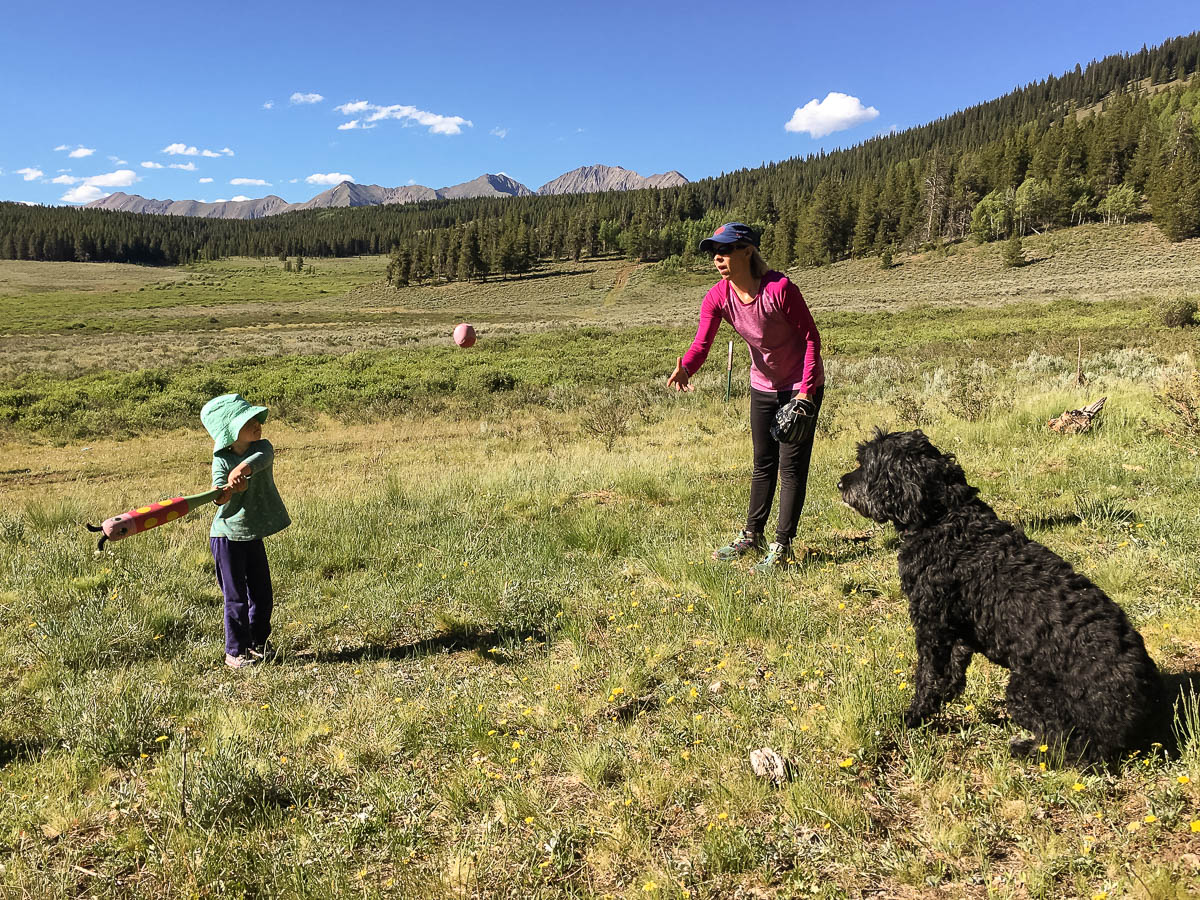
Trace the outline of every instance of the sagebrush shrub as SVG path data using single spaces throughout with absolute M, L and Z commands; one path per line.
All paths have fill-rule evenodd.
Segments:
M 998 399 L 998 390 L 995 383 L 995 371 L 980 360 L 972 362 L 958 361 L 950 374 L 945 403 L 948 410 L 957 417 L 972 422 L 982 420 L 995 405 Z
M 1190 327 L 1197 324 L 1198 303 L 1192 299 L 1176 299 L 1163 302 L 1158 308 L 1158 317 L 1161 324 L 1168 327 Z
M 1169 413 L 1173 420 L 1173 425 L 1168 429 L 1171 434 L 1192 444 L 1200 443 L 1200 370 L 1194 370 L 1189 374 L 1167 379 L 1155 393 L 1155 398 L 1161 407 Z

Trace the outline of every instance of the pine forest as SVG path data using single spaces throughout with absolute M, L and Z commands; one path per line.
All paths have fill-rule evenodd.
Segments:
M 593 194 L 455 200 L 296 212 L 252 220 L 222 220 L 0 203 L 0 258 L 173 264 L 232 256 L 322 257 L 390 253 L 389 279 L 394 285 L 518 276 L 542 262 L 613 254 L 690 266 L 697 242 L 719 222 L 736 218 L 762 229 L 764 255 L 773 266 L 820 265 L 851 257 L 882 256 L 963 240 L 995 241 L 1095 221 L 1118 223 L 1149 216 L 1170 240 L 1200 236 L 1200 152 L 1194 120 L 1200 84 L 1192 78 L 1200 62 L 1200 31 L 1139 52 L 1108 57 L 921 126 L 872 139 L 852 148 L 743 169 L 675 188 Z

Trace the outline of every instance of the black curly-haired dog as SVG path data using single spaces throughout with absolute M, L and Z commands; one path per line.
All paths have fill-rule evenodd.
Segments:
M 1158 670 L 1123 610 L 1099 588 L 1060 557 L 996 515 L 969 484 L 954 456 L 940 452 L 921 431 L 886 433 L 877 429 L 874 438 L 858 446 L 858 468 L 839 479 L 838 488 L 845 503 L 873 521 L 893 523 L 900 535 L 899 574 L 908 602 L 918 655 L 912 700 L 904 721 L 915 728 L 964 690 L 966 669 L 975 652 L 1011 671 L 1006 697 L 1009 718 L 1043 742 L 1087 763 L 1110 762 L 1159 738 L 1165 693 Z M 1028 752 L 1030 741 L 1012 740 L 1013 754 Z

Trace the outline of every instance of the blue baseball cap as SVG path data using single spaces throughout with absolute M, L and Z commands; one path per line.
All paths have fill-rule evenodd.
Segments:
M 700 252 L 710 253 L 723 245 L 729 245 L 740 242 L 750 244 L 758 248 L 760 239 L 758 233 L 744 223 L 732 222 L 719 226 L 714 232 L 712 236 L 701 241 L 699 245 Z

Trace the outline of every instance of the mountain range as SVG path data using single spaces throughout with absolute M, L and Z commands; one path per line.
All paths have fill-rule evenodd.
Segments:
M 488 197 L 509 197 L 630 190 L 670 187 L 689 183 L 688 179 L 675 170 L 646 177 L 621 167 L 593 165 L 581 167 L 566 173 L 545 184 L 535 192 L 505 174 L 484 174 L 470 181 L 435 190 L 421 185 L 386 187 L 344 181 L 303 203 L 290 203 L 275 195 L 254 199 L 234 200 L 211 203 L 193 200 L 159 200 L 118 192 L 87 204 L 86 207 L 140 213 L 230 219 L 255 219 L 298 210 L 400 204 L 434 200 Z

